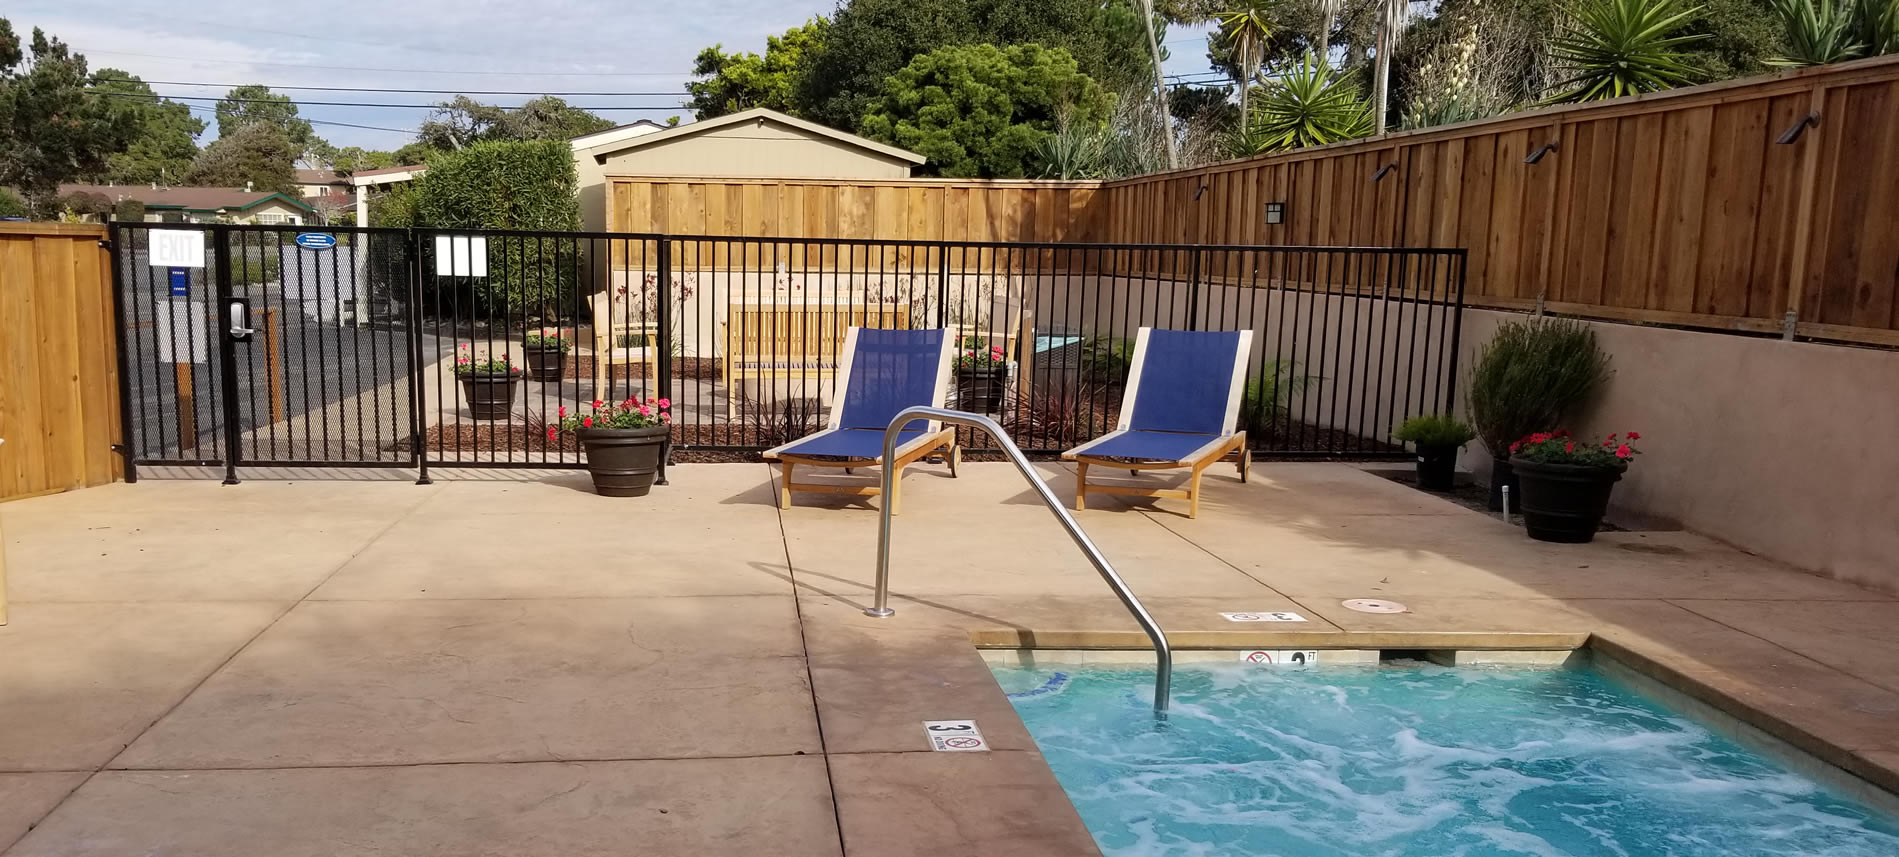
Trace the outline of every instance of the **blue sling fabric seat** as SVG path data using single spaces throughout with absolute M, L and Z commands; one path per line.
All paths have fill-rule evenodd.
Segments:
M 1064 452 L 1062 458 L 1078 462 L 1076 509 L 1084 509 L 1087 492 L 1154 497 L 1180 497 L 1190 500 L 1190 516 L 1198 516 L 1201 475 L 1207 466 L 1228 456 L 1236 456 L 1242 482 L 1247 478 L 1251 463 L 1244 432 L 1235 430 L 1251 343 L 1252 331 L 1182 331 L 1140 328 L 1116 430 Z M 1141 470 L 1192 468 L 1186 490 L 1087 483 L 1090 464 Z
M 898 469 L 939 451 L 946 453 L 953 476 L 961 459 L 953 430 L 934 421 L 912 420 L 900 433 L 894 461 L 882 461 L 883 432 L 894 417 L 904 409 L 919 405 L 944 406 L 955 339 L 945 330 L 889 330 L 852 327 L 847 330 L 838 373 L 841 381 L 826 429 L 764 452 L 763 457 L 781 462 L 780 506 L 789 510 L 792 490 L 855 495 L 877 495 L 881 490 L 875 485 L 793 482 L 796 466 L 846 468 L 887 464 Z M 890 499 L 893 514 L 899 509 L 895 488 Z

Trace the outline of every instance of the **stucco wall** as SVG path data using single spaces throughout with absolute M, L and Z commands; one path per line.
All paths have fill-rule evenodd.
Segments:
M 767 120 L 713 129 L 609 155 L 601 169 L 608 175 L 899 179 L 908 177 L 910 163 Z
M 1612 355 L 1615 377 L 1572 430 L 1588 434 L 1639 430 L 1643 453 L 1615 492 L 1616 511 L 1673 521 L 1755 553 L 1839 578 L 1899 593 L 1899 446 L 1890 439 L 1899 419 L 1899 352 L 1602 322 L 1593 324 L 1603 348 Z M 1511 313 L 1469 309 L 1466 314 L 1464 367 L 1473 365 L 1477 349 Z M 1488 474 L 1488 453 L 1474 442 L 1465 457 L 1472 471 Z

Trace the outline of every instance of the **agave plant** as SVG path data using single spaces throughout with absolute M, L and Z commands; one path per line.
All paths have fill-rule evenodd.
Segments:
M 1866 46 L 1855 39 L 1857 34 L 1855 7 L 1844 4 L 1837 4 L 1832 0 L 1773 0 L 1773 7 L 1783 20 L 1787 28 L 1786 53 L 1768 60 L 1769 64 L 1779 66 L 1805 66 L 1826 64 L 1861 56 Z
M 1241 156 L 1331 143 L 1370 135 L 1375 128 L 1371 108 L 1363 98 L 1356 83 L 1347 77 L 1332 74 L 1314 54 L 1308 54 L 1301 62 L 1266 85 L 1249 121 L 1233 136 L 1232 147 L 1235 155 Z
M 1865 54 L 1870 56 L 1899 53 L 1899 0 L 1859 0 L 1855 5 L 1854 23 L 1856 28 L 1856 40 L 1863 45 Z
M 1549 102 L 1582 102 L 1662 90 L 1693 82 L 1697 71 L 1684 60 L 1680 48 L 1684 45 L 1711 37 L 1707 34 L 1673 34 L 1700 10 L 1700 6 L 1683 8 L 1676 0 L 1583 0 L 1570 9 L 1568 19 L 1549 45 L 1551 56 L 1569 75 L 1555 84 Z

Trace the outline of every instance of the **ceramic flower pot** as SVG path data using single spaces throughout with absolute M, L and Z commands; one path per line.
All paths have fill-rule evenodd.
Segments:
M 1425 490 L 1447 492 L 1453 490 L 1458 447 L 1449 445 L 1427 445 L 1419 444 L 1417 448 L 1417 474 L 1418 486 Z
M 957 405 L 960 410 L 975 413 L 990 413 L 996 411 L 1004 393 L 1005 367 L 998 365 L 960 367 L 956 369 L 958 389 Z
M 523 346 L 527 366 L 526 375 L 534 380 L 546 382 L 558 382 L 563 375 L 566 359 L 566 351 L 560 345 L 538 345 L 528 344 Z
M 627 429 L 583 428 L 576 433 L 584 447 L 587 465 L 597 493 L 604 496 L 627 497 L 646 495 L 655 481 L 669 435 L 669 425 L 657 425 L 648 427 Z
M 1593 539 L 1606 513 L 1614 484 L 1620 480 L 1627 466 L 1611 467 L 1540 463 L 1517 457 L 1509 461 L 1520 489 L 1521 512 L 1528 535 L 1538 540 L 1567 543 L 1585 543 Z
M 519 379 L 518 373 L 471 373 L 458 376 L 473 419 L 480 420 L 497 420 L 507 418 L 511 412 L 516 385 Z

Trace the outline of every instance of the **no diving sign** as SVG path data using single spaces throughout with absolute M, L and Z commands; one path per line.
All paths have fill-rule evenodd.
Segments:
M 934 751 L 953 752 L 966 752 L 985 751 L 989 749 L 974 720 L 946 720 L 944 721 L 924 721 L 925 730 Z
M 1219 614 L 1229 622 L 1306 622 L 1305 618 L 1298 613 L 1287 611 L 1261 611 L 1257 612 L 1223 612 Z

